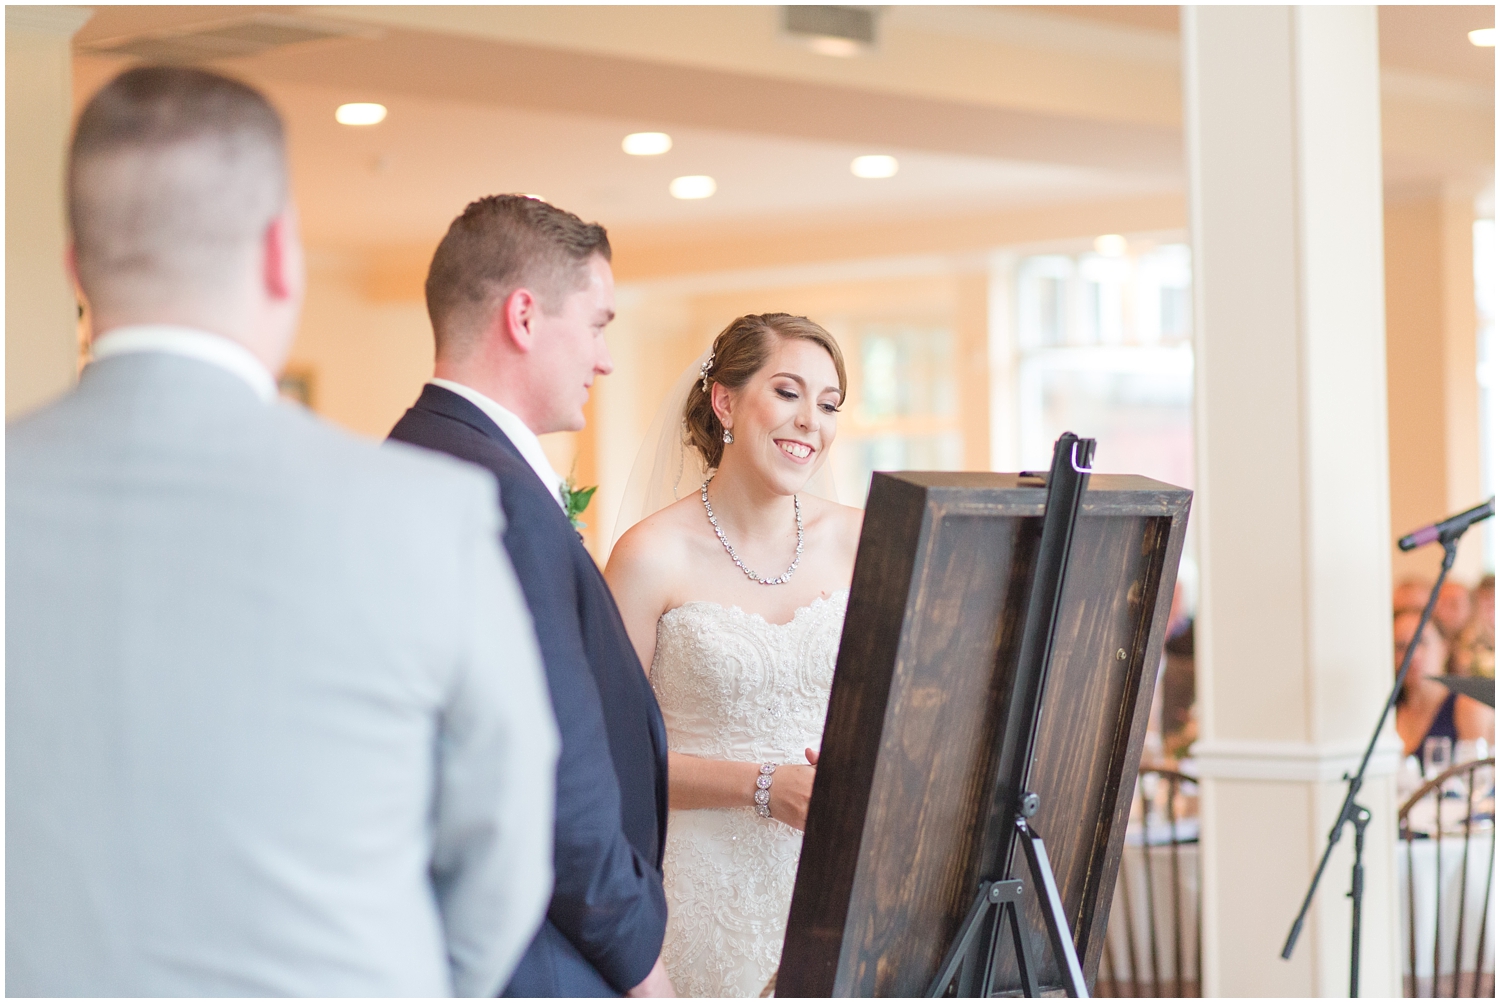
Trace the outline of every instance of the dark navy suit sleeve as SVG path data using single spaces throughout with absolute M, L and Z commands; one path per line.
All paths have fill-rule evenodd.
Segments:
M 618 991 L 628 990 L 646 978 L 660 951 L 665 931 L 666 906 L 659 872 L 635 850 L 621 830 L 620 792 L 608 746 L 602 704 L 584 652 L 568 536 L 538 530 L 542 518 L 560 514 L 556 503 L 538 486 L 536 493 L 514 490 L 504 493 L 507 524 L 504 540 L 533 613 L 563 742 L 557 771 L 556 886 L 547 917 Z M 554 511 L 526 511 L 537 500 Z
M 667 912 L 660 871 L 633 846 L 622 828 L 621 796 L 599 691 L 585 652 L 577 583 L 570 557 L 574 534 L 557 503 L 525 464 L 467 425 L 414 409 L 393 429 L 392 438 L 443 451 L 486 467 L 499 477 L 507 527 L 503 540 L 533 617 L 561 739 L 557 781 L 554 863 L 555 884 L 545 926 L 522 961 L 505 995 L 598 995 L 612 988 L 621 994 L 647 977 L 663 944 Z M 653 771 L 654 763 L 644 762 L 638 768 Z M 578 970 L 582 961 L 594 971 Z

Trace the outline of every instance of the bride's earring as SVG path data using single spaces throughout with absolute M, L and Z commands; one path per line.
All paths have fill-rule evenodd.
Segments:
M 723 443 L 726 445 L 731 444 L 735 441 L 731 431 L 725 429 L 723 436 Z

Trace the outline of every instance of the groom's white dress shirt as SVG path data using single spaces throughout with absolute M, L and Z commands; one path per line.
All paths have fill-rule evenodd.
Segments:
M 484 394 L 465 385 L 446 379 L 434 377 L 429 382 L 463 397 L 478 407 L 505 433 L 553 496 L 563 505 L 560 489 L 564 480 L 552 468 L 538 437 L 518 416 Z

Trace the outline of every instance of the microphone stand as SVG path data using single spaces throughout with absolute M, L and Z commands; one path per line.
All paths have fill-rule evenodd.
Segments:
M 1393 686 L 1356 772 L 1344 775 L 1348 788 L 1341 810 L 1329 834 L 1327 845 L 1312 879 L 1298 915 L 1291 928 L 1281 955 L 1284 960 L 1291 957 L 1316 891 L 1335 846 L 1341 838 L 1346 825 L 1353 825 L 1355 830 L 1354 858 L 1349 896 L 1352 900 L 1350 998 L 1358 998 L 1363 880 L 1363 854 L 1365 829 L 1371 818 L 1369 810 L 1356 802 L 1374 749 L 1386 721 L 1402 690 L 1414 652 L 1432 615 L 1442 586 L 1455 561 L 1458 541 L 1469 526 L 1465 525 L 1453 531 L 1442 533 L 1438 539 L 1444 547 L 1444 559 L 1415 633 L 1407 646 Z

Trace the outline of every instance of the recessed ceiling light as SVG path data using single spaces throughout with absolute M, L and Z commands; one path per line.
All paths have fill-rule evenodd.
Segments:
M 866 155 L 854 158 L 850 166 L 851 172 L 856 176 L 862 178 L 888 178 L 894 176 L 900 167 L 895 157 L 887 155 Z
M 1494 47 L 1496 44 L 1496 29 L 1493 27 L 1473 30 L 1468 33 L 1468 38 L 1473 45 L 1480 47 Z
M 854 39 L 832 36 L 814 36 L 806 40 L 807 46 L 814 52 L 822 55 L 840 58 L 853 58 L 861 54 L 866 47 Z
M 353 126 L 365 126 L 377 124 L 385 119 L 387 115 L 386 107 L 377 103 L 345 103 L 336 109 L 335 118 L 338 123 Z
M 708 198 L 714 194 L 717 188 L 715 180 L 711 176 L 694 175 L 678 177 L 671 182 L 669 188 L 670 194 L 675 198 L 687 200 Z
M 672 140 L 668 134 L 660 132 L 641 132 L 627 135 L 622 142 L 623 151 L 627 154 L 639 156 L 652 156 L 667 153 L 672 147 Z
M 844 5 L 820 5 L 794 4 L 782 6 L 782 30 L 787 37 L 822 55 L 843 58 L 851 58 L 873 50 L 877 42 L 877 9 Z
M 1124 255 L 1128 248 L 1128 242 L 1124 236 L 1117 234 L 1106 234 L 1096 238 L 1094 245 L 1096 252 L 1107 257 L 1118 257 Z

